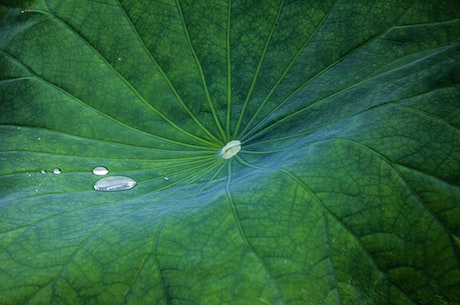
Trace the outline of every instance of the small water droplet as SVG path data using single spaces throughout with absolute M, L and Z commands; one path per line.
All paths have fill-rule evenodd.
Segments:
M 129 177 L 123 176 L 109 176 L 111 177 L 106 177 L 99 180 L 94 184 L 94 189 L 97 191 L 103 191 L 108 192 L 115 191 L 128 190 L 134 188 L 136 185 L 136 181 Z
M 43 169 L 39 172 L 42 174 L 47 174 L 47 171 L 44 169 Z
M 168 181 L 169 179 L 169 177 L 168 176 L 164 176 L 163 179 L 163 180 Z
M 100 176 L 108 174 L 109 172 L 107 168 L 103 166 L 99 166 L 95 167 L 92 171 L 92 172 L 95 176 L 96 175 Z
M 26 12 L 23 10 L 21 10 L 21 14 L 24 14 Z
M 40 141 L 41 139 L 42 138 L 38 137 L 37 140 Z
M 26 175 L 28 177 L 32 177 L 32 174 L 27 172 Z
M 62 172 L 63 171 L 59 168 L 55 168 L 53 171 L 54 174 L 61 174 Z

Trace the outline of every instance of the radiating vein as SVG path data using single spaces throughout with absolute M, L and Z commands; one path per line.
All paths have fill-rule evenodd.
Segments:
M 374 41 L 389 31 L 407 12 L 407 10 L 401 13 L 385 31 L 377 35 L 375 35 L 366 40 L 359 45 L 338 58 L 329 65 L 318 72 L 303 83 L 272 110 L 267 114 L 264 118 L 260 119 L 259 123 L 248 132 L 247 130 L 265 105 L 271 97 L 271 96 L 288 73 L 299 56 L 301 52 L 305 49 L 330 15 L 339 0 L 336 0 L 327 13 L 302 47 L 298 51 L 280 78 L 265 99 L 255 114 L 242 133 L 245 134 L 252 134 L 270 115 L 274 113 L 283 106 L 296 94 L 304 88 L 310 83 L 352 54 L 356 53 L 360 50 Z
M 230 208 L 232 212 L 233 218 L 238 231 L 247 248 L 256 258 L 265 271 L 271 278 L 271 274 L 267 266 L 262 259 L 257 253 L 249 241 L 247 237 L 243 227 L 240 221 L 240 217 L 237 210 L 233 197 L 231 193 L 230 186 L 232 183 L 232 160 L 227 161 L 227 181 L 225 187 L 225 191 Z M 277 295 L 281 294 L 278 286 L 276 286 L 277 290 Z
M 230 133 L 231 135 L 230 128 L 231 115 L 232 89 L 232 78 L 231 80 L 232 75 L 231 50 L 231 18 L 232 0 L 228 0 L 227 18 L 226 33 L 226 46 L 227 68 L 227 102 L 226 125 L 226 139 L 225 137 L 226 142 L 230 140 Z
M 184 17 L 182 8 L 180 2 L 180 0 L 176 0 L 176 3 L 178 10 L 182 23 L 184 30 L 185 35 L 191 51 L 199 71 L 201 80 L 203 85 L 203 88 L 205 92 L 207 100 L 209 106 L 216 126 L 221 136 L 223 141 L 225 142 L 225 133 L 218 118 L 216 110 L 213 104 L 212 99 L 210 95 L 202 67 L 199 59 L 196 53 L 195 49 L 191 40 L 187 25 Z M 218 142 L 220 142 L 213 134 L 212 138 Z M 204 126 L 202 127 L 208 132 L 206 133 L 210 133 Z M 192 116 L 193 118 L 193 114 L 189 114 Z
M 99 51 L 94 48 L 88 40 L 87 40 L 71 26 L 59 17 L 57 15 L 53 15 L 54 18 L 51 20 L 58 20 L 60 24 L 66 28 L 71 31 L 74 36 L 79 38 L 96 56 L 100 58 L 105 64 L 138 98 L 138 99 L 163 120 L 167 123 L 172 127 L 182 133 L 197 141 L 209 146 L 216 146 L 216 144 L 187 131 L 173 122 L 154 106 L 146 101 L 145 99 L 132 84 L 117 71 L 104 57 Z M 146 47 L 142 40 L 138 35 L 138 33 L 130 21 L 130 25 L 133 27 L 133 31 L 137 36 L 146 53 L 151 59 L 153 63 L 157 66 L 160 72 L 163 76 L 166 81 L 170 86 L 174 93 L 175 89 L 158 64 Z M 45 11 L 37 11 L 35 12 L 40 12 L 46 15 L 50 15 L 50 13 Z M 179 97 L 178 101 L 183 103 Z
M 382 276 L 387 280 L 388 279 L 385 273 L 380 269 L 379 265 L 372 255 L 368 251 L 358 235 L 355 234 L 332 210 L 327 207 L 322 200 L 318 197 L 310 186 L 300 178 L 296 175 L 290 171 L 286 169 L 280 169 L 279 171 L 287 176 L 294 181 L 305 190 L 305 192 L 311 196 L 311 197 L 321 210 L 331 216 L 334 221 L 339 224 L 341 228 L 349 234 L 360 247 L 362 249 L 366 256 L 373 264 Z
M 404 68 L 410 67 L 418 63 L 422 60 L 426 60 L 438 55 L 439 51 L 444 51 L 455 48 L 456 45 L 452 46 L 447 46 L 436 49 L 431 52 L 427 55 L 422 58 L 418 58 L 414 61 L 409 62 L 402 66 L 397 67 L 380 74 L 372 75 L 355 83 L 337 91 L 314 102 L 304 107 L 299 109 L 292 113 L 283 117 L 259 130 L 254 134 L 246 138 L 243 138 L 243 141 L 249 141 L 254 138 L 261 134 L 266 132 L 271 129 L 287 121 L 292 120 L 292 118 L 297 116 L 306 111 L 346 92 L 356 88 L 361 85 L 379 78 L 385 75 L 389 75 Z M 276 108 L 276 110 L 286 103 L 289 99 L 303 89 L 304 86 L 302 86 L 292 93 L 281 103 Z M 321 72 L 321 74 L 323 73 L 331 67 L 335 65 L 339 61 L 336 61 Z M 256 127 L 247 134 L 252 134 Z M 312 80 L 310 78 L 305 85 Z M 262 123 L 268 116 L 261 121 Z M 320 75 L 314 76 L 316 77 Z
M 257 80 L 268 49 L 268 47 L 271 41 L 276 28 L 276 24 L 280 17 L 284 3 L 284 0 L 281 0 L 280 3 L 277 15 L 273 23 L 272 27 L 268 36 L 265 43 L 264 47 L 251 83 L 238 119 L 235 130 L 234 129 L 233 136 L 235 138 L 239 138 L 238 133 L 247 107 L 250 100 Z
M 253 122 L 266 105 L 273 94 L 284 79 L 302 52 L 309 44 L 313 38 L 330 15 L 339 0 L 336 0 L 323 17 L 320 22 L 315 29 L 309 36 L 304 43 L 298 50 L 293 58 L 284 71 L 258 108 L 244 128 L 238 138 L 242 138 L 246 134 L 248 129 L 249 129 Z
M 376 150 L 368 146 L 351 139 L 343 137 L 334 137 L 334 141 L 340 141 L 351 144 L 356 147 L 357 147 L 374 155 L 385 163 L 390 168 L 392 172 L 396 174 L 402 183 L 408 188 L 410 192 L 431 216 L 442 228 L 445 233 L 450 235 L 452 233 L 446 226 L 439 218 L 427 205 L 420 197 L 413 187 L 402 175 L 395 166 L 396 163 L 401 166 L 409 169 L 414 170 L 404 165 L 401 165 L 396 162 L 394 162 L 389 159 Z
M 120 1 L 118 0 L 118 4 L 129 22 L 139 41 L 150 58 L 160 72 L 162 76 L 165 80 L 170 88 L 178 101 L 182 107 L 202 131 L 204 131 L 209 137 L 215 141 L 217 141 L 217 139 L 199 120 L 191 111 L 178 93 L 172 82 L 163 70 L 157 61 L 153 56 L 148 50 L 143 40 L 140 36 L 131 19 L 124 8 Z M 184 27 L 188 41 L 190 42 L 190 39 L 186 30 L 185 24 L 184 22 Z M 179 5 L 179 9 L 182 21 L 184 21 L 181 10 Z M 194 52 L 193 47 L 192 50 L 196 60 L 196 55 Z M 205 90 L 207 90 L 206 84 L 204 84 Z M 202 75 L 201 67 L 198 65 L 200 69 Z M 204 80 L 203 75 L 202 78 Z

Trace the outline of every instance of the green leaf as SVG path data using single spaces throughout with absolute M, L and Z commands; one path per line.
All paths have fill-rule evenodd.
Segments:
M 95 1 L 39 0 L 18 5 L 2 2 L 0 30 L 0 304 L 335 304 L 460 304 L 460 57 L 460 3 L 456 0 L 423 1 L 295 1 L 113 0 Z M 112 176 L 129 177 L 137 182 L 134 188 L 111 192 L 94 191 L 93 185 L 102 177 L 91 173 L 96 166 L 105 166 Z M 129 180 L 113 178 L 102 190 L 117 182 L 120 189 L 134 186 Z

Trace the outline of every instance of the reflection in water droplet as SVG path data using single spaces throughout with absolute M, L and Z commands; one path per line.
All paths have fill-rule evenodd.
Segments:
M 54 174 L 61 174 L 62 172 L 63 171 L 59 168 L 55 168 L 53 171 Z
M 168 182 L 169 178 L 168 176 L 164 176 L 163 178 L 166 182 L 167 180 Z
M 43 168 L 40 172 L 42 173 L 40 174 L 45 174 L 48 172 L 44 169 Z
M 136 181 L 129 177 L 123 176 L 109 176 L 111 177 L 106 177 L 99 180 L 94 184 L 94 189 L 97 191 L 102 191 L 109 192 L 114 191 L 127 190 L 131 189 L 136 186 Z
M 107 168 L 103 166 L 99 166 L 95 167 L 92 171 L 94 175 L 98 175 L 100 176 L 108 174 L 109 172 Z

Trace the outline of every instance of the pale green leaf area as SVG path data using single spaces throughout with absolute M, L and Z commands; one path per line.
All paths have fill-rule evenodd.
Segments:
M 0 1 L 0 304 L 221 305 L 423 304 L 430 305 L 460 305 L 460 4 L 459 0 L 415 1 L 313 0 L 309 1 L 173 0 Z M 97 165 L 106 167 L 110 174 L 100 177 L 91 172 Z

